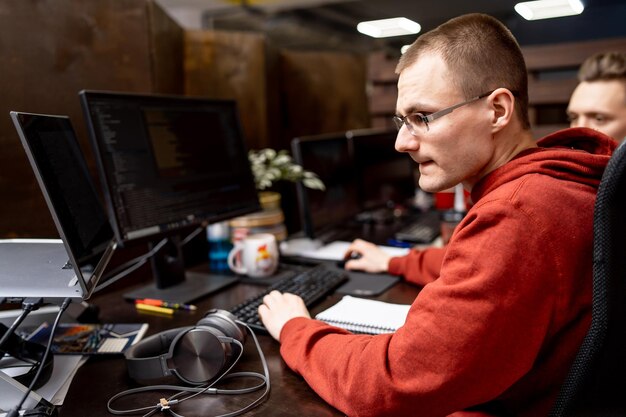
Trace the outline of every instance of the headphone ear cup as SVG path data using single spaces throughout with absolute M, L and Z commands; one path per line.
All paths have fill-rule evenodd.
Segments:
M 210 310 L 205 317 L 198 322 L 196 326 L 192 327 L 174 329 L 158 333 L 143 340 L 126 351 L 125 355 L 129 374 L 134 380 L 143 380 L 156 379 L 173 374 L 185 383 L 196 385 L 207 383 L 218 376 L 234 362 L 232 339 L 243 345 L 245 341 L 245 333 L 243 327 L 236 323 L 236 317 L 229 312 L 222 310 Z
M 212 327 L 220 331 L 224 336 L 232 338 L 243 344 L 245 342 L 246 334 L 244 330 L 240 325 L 236 323 L 237 318 L 231 313 L 225 310 L 213 309 L 208 311 L 204 317 L 196 324 L 199 326 Z
M 215 378 L 228 362 L 230 358 L 230 347 L 219 340 L 220 332 L 210 327 L 194 327 L 179 338 L 173 350 L 172 362 L 179 377 L 185 382 L 196 385 L 205 383 Z

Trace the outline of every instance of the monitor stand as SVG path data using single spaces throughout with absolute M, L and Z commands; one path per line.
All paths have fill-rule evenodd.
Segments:
M 187 271 L 184 283 L 165 288 L 158 288 L 155 283 L 124 294 L 124 298 L 131 300 L 144 299 L 150 298 L 169 302 L 170 303 L 182 303 L 186 304 L 220 290 L 239 281 L 238 277 L 234 276 L 202 273 Z
M 133 300 L 151 298 L 173 303 L 187 303 L 208 295 L 239 281 L 237 276 L 221 273 L 210 273 L 191 271 L 185 271 L 180 240 L 179 236 L 169 238 L 167 243 L 151 258 L 151 264 L 154 277 L 154 283 L 123 294 L 125 299 Z

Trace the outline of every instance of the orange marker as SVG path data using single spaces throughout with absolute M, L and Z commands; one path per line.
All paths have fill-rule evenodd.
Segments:
M 152 312 L 164 314 L 171 315 L 174 313 L 174 309 L 145 304 L 140 303 L 136 303 L 135 306 L 137 310 L 142 311 Z

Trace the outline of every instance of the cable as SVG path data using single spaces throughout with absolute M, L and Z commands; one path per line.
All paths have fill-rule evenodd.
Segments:
M 71 302 L 71 298 L 66 298 L 63 302 L 55 319 L 46 348 L 45 352 L 38 370 L 20 401 L 16 406 L 7 413 L 6 417 L 19 417 L 19 411 L 26 400 L 32 391 L 43 370 L 47 358 L 51 350 L 52 343 L 54 339 L 54 334 L 59 323 L 61 317 L 63 313 L 67 308 Z
M 94 293 L 103 289 L 113 284 L 145 264 L 149 258 L 153 256 L 167 243 L 168 239 L 164 238 L 158 243 L 148 252 L 130 260 L 118 266 L 108 273 L 107 276 L 103 277 L 100 284 L 94 289 Z M 201 232 L 205 229 L 199 226 L 182 240 L 181 245 L 185 245 Z
M 175 386 L 170 386 L 169 390 L 180 391 L 179 393 L 172 396 L 165 401 L 169 402 L 178 403 L 189 399 L 201 394 L 215 394 L 215 391 L 210 389 L 225 376 L 239 360 L 243 352 L 243 345 L 237 340 L 232 339 L 229 341 L 239 346 L 239 354 L 228 369 L 220 375 L 217 379 L 207 386 L 194 388 Z M 160 403 L 155 406 L 148 406 L 129 410 L 116 410 L 109 406 L 110 404 L 117 399 L 127 395 L 144 392 L 157 390 L 156 386 L 148 386 L 124 391 L 115 395 L 108 401 L 107 406 L 110 413 L 119 415 L 132 414 L 149 410 L 153 412 L 146 414 L 149 415 L 155 411 L 159 411 L 159 407 L 163 406 Z M 181 400 L 176 400 L 177 397 L 189 392 L 193 392 L 195 393 Z M 160 385 L 158 389 L 166 389 L 168 386 Z M 155 407 L 158 409 L 154 410 Z
M 112 276 L 103 278 L 103 282 L 97 286 L 94 291 L 95 292 L 99 291 L 111 285 L 140 267 L 146 263 L 149 258 L 153 256 L 167 243 L 167 239 L 162 239 L 148 252 L 130 260 L 110 271 L 108 275 L 114 275 Z
M 42 298 L 26 298 L 22 303 L 22 311 L 18 317 L 14 321 L 4 334 L 0 340 L 0 349 L 1 351 L 3 346 L 7 339 L 12 335 L 22 322 L 28 315 L 32 311 L 36 310 L 40 307 L 43 302 Z
M 186 237 L 181 241 L 181 245 L 185 245 L 194 238 L 201 232 L 205 229 L 202 227 L 198 227 L 193 231 Z
M 230 338 L 226 338 L 228 342 L 236 344 L 239 348 L 239 354 L 230 366 L 214 381 L 204 387 L 187 387 L 171 385 L 157 385 L 132 389 L 121 392 L 111 397 L 107 403 L 108 412 L 117 415 L 135 414 L 148 411 L 142 417 L 148 417 L 160 411 L 166 411 L 175 417 L 184 417 L 172 411 L 171 407 L 194 398 L 200 395 L 231 395 L 244 394 L 256 391 L 265 385 L 266 389 L 261 396 L 243 408 L 233 412 L 222 414 L 216 417 L 232 417 L 240 415 L 255 407 L 268 396 L 270 389 L 270 378 L 268 365 L 257 338 L 254 332 L 246 323 L 236 320 L 237 324 L 244 326 L 252 336 L 261 360 L 264 374 L 260 374 L 256 372 L 240 372 L 227 374 L 237 364 L 243 353 L 243 345 L 237 340 Z M 148 391 L 179 391 L 167 399 L 163 398 L 158 404 L 129 410 L 117 410 L 110 407 L 113 402 L 122 397 Z M 225 389 L 213 388 L 218 382 L 236 378 L 244 378 L 249 377 L 260 379 L 262 382 L 254 386 L 237 389 Z M 187 393 L 193 393 L 188 396 L 180 399 L 178 398 Z

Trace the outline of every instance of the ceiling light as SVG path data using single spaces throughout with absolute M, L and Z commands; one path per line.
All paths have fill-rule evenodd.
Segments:
M 580 0 L 539 0 L 535 1 L 532 1 L 517 3 L 514 7 L 517 13 L 527 20 L 535 20 L 553 18 L 580 14 L 584 10 L 584 6 Z
M 421 26 L 417 23 L 409 19 L 402 17 L 398 18 L 393 18 L 362 22 L 357 25 L 357 29 L 359 32 L 372 37 L 378 38 L 414 34 L 418 33 L 421 30 Z

